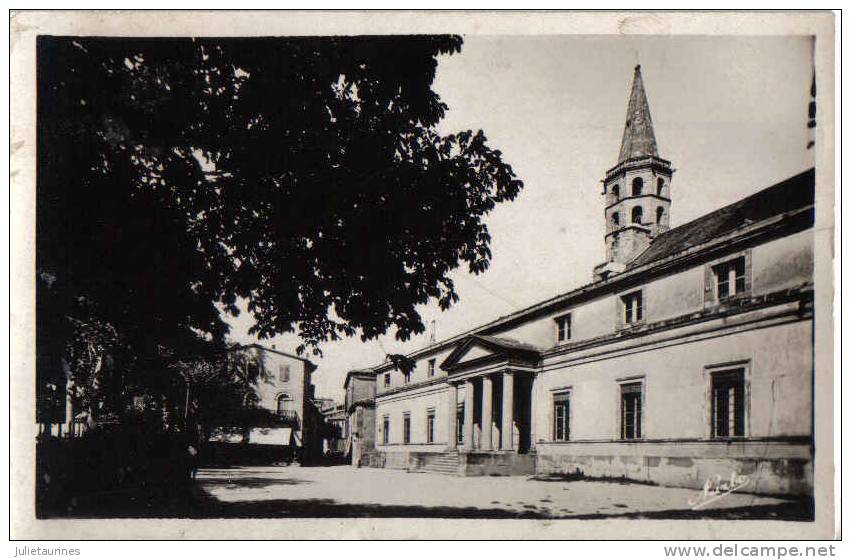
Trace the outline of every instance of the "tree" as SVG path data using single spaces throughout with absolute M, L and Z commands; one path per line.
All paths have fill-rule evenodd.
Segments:
M 95 303 L 97 316 L 115 328 L 139 354 L 154 354 L 158 345 L 191 346 L 199 336 L 221 341 L 228 330 L 215 304 L 236 315 L 238 298 L 246 299 L 254 320 L 253 332 L 263 338 L 294 330 L 315 352 L 322 341 L 359 333 L 366 340 L 394 328 L 400 340 L 425 330 L 415 306 L 436 299 L 444 310 L 459 299 L 448 273 L 465 264 L 473 274 L 487 270 L 491 257 L 485 215 L 499 203 L 514 199 L 523 186 L 498 150 L 489 147 L 482 131 L 440 135 L 436 128 L 448 108 L 431 88 L 439 56 L 459 52 L 462 38 L 451 36 L 398 37 L 263 39 L 124 39 L 40 37 L 38 45 L 38 176 L 37 265 L 39 272 L 61 280 L 50 314 L 66 314 L 80 296 Z

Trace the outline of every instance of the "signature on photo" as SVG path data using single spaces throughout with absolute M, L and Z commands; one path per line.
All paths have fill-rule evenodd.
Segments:
M 699 509 L 722 498 L 727 495 L 748 485 L 750 481 L 748 476 L 733 472 L 728 479 L 722 480 L 721 475 L 716 475 L 707 479 L 699 495 L 687 501 L 693 510 Z

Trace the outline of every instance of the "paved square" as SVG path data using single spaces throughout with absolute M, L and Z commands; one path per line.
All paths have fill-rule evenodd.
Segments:
M 543 519 L 624 517 L 655 518 L 810 519 L 809 504 L 788 499 L 739 493 L 726 495 L 695 511 L 688 503 L 699 497 L 700 491 L 632 483 L 592 481 L 538 480 L 528 477 L 458 477 L 427 473 L 415 473 L 386 469 L 354 468 L 350 466 L 317 467 L 279 466 L 202 469 L 198 475 L 197 509 L 195 515 L 209 517 L 344 517 L 539 518 Z

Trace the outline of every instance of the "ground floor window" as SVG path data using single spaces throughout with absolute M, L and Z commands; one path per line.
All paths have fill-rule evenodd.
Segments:
M 632 439 L 640 439 L 642 436 L 642 406 L 643 384 L 640 382 L 626 383 L 621 385 L 621 438 L 629 440 Z
M 553 429 L 553 441 L 568 441 L 570 437 L 570 392 L 562 392 L 553 395 L 553 418 L 554 422 Z
M 457 408 L 456 421 L 456 442 L 459 444 L 463 444 L 464 440 L 464 428 L 465 408 L 464 403 L 460 403 Z
M 435 423 L 436 415 L 434 409 L 428 409 L 426 417 L 426 443 L 434 443 Z
M 390 419 L 388 415 L 384 415 L 382 421 L 382 443 L 385 445 L 389 444 L 390 440 Z
M 740 368 L 729 370 L 719 371 L 711 373 L 711 434 L 713 438 L 736 437 L 742 437 L 746 434 L 744 429 L 745 417 L 744 394 L 744 369 Z
M 403 418 L 403 444 L 410 444 L 411 426 L 411 418 L 410 413 L 404 413 Z

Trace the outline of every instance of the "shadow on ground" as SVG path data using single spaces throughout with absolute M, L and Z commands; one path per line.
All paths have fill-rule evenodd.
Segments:
M 325 518 L 350 518 L 354 517 L 377 518 L 463 518 L 486 519 L 572 519 L 583 520 L 620 519 L 746 519 L 798 521 L 812 521 L 814 517 L 812 500 L 792 501 L 777 505 L 693 510 L 689 509 L 677 509 L 649 512 L 625 512 L 578 514 L 564 510 L 560 513 L 539 508 L 533 505 L 524 505 L 522 511 L 504 508 L 448 507 L 433 507 L 409 505 L 392 505 L 371 503 L 347 504 L 328 499 L 287 500 L 283 499 L 228 502 L 219 501 L 199 488 L 192 511 L 186 511 L 188 517 L 199 518 L 304 518 L 308 517 Z

